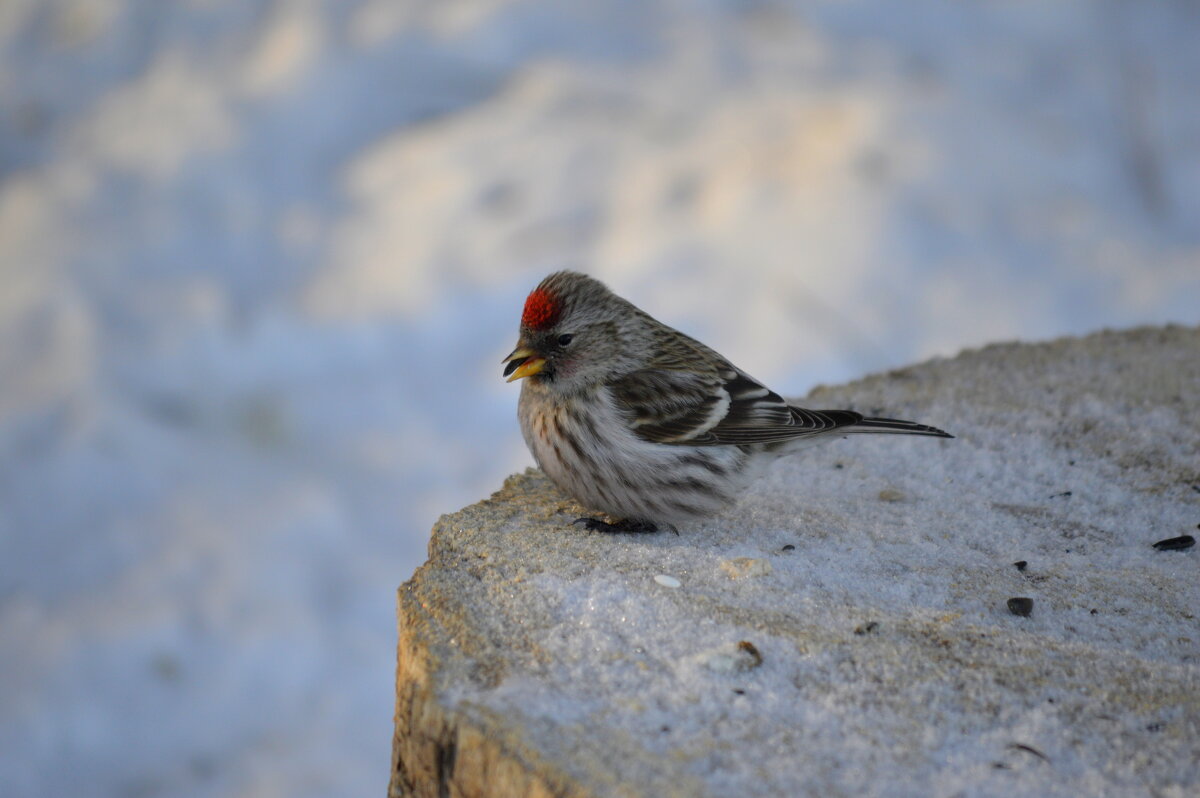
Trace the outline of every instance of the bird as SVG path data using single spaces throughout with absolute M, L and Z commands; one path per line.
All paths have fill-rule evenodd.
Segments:
M 561 490 L 599 517 L 582 517 L 573 522 L 596 532 L 654 532 L 665 526 L 678 534 L 678 526 L 712 517 L 733 506 L 764 463 L 814 442 L 847 434 L 880 433 L 953 438 L 942 429 L 899 419 L 869 417 L 852 410 L 812 410 L 793 405 L 711 348 L 650 316 L 594 278 L 575 271 L 554 271 L 528 294 L 521 317 L 516 348 L 503 360 L 506 381 L 522 380 L 517 413 L 524 440 L 541 470 Z

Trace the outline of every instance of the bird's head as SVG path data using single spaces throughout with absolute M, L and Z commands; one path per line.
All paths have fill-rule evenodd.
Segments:
M 504 360 L 504 374 L 509 382 L 524 378 L 559 391 L 569 392 L 638 367 L 636 355 L 642 335 L 639 330 L 644 315 L 633 306 L 610 291 L 599 281 L 577 272 L 559 271 L 545 278 L 528 296 L 521 319 L 517 346 Z

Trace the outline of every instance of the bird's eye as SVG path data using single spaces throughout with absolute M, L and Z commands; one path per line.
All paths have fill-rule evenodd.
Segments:
M 573 334 L 564 334 L 560 335 L 557 341 L 558 345 L 564 347 L 568 345 L 572 342 L 573 338 Z

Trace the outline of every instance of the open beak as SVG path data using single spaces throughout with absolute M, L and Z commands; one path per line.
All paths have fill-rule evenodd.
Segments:
M 540 357 L 531 349 L 519 346 L 501 362 L 506 363 L 503 375 L 507 378 L 506 382 L 510 382 L 537 374 L 542 371 L 546 362 L 545 358 Z

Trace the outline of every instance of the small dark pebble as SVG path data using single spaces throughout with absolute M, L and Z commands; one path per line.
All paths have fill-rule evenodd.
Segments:
M 752 667 L 757 667 L 761 665 L 763 661 L 763 657 L 755 645 L 749 641 L 743 640 L 737 644 L 739 650 L 743 651 L 750 655 L 753 661 Z
M 1014 597 L 1007 600 L 1007 607 L 1011 614 L 1023 617 L 1030 617 L 1033 606 L 1033 599 L 1026 597 Z
M 992 767 L 999 770 L 1005 770 L 1010 769 L 1010 766 L 1005 763 L 1001 762 L 993 762 Z
M 1177 537 L 1161 540 L 1153 544 L 1153 548 L 1160 551 L 1183 550 L 1190 548 L 1195 545 L 1195 538 L 1190 535 L 1185 535 Z
M 833 468 L 840 470 L 844 468 L 844 465 L 841 463 L 836 463 Z
M 1066 491 L 1051 495 L 1049 498 L 1053 498 L 1072 497 L 1072 491 Z
M 661 732 L 666 733 L 670 731 L 670 727 L 666 725 L 663 725 L 660 730 Z
M 879 624 L 876 622 L 872 621 L 854 628 L 854 634 L 859 635 L 865 635 L 874 631 L 878 628 Z
M 734 687 L 733 692 L 738 695 L 745 695 L 745 690 L 740 688 L 735 688 Z
M 786 552 L 794 551 L 796 547 L 794 544 L 787 544 L 782 547 L 781 551 Z
M 1098 615 L 1098 610 L 1094 608 L 1090 610 L 1090 614 L 1093 615 Z
M 1020 560 L 1013 563 L 1014 566 L 1016 567 L 1018 571 L 1025 571 L 1028 563 L 1024 560 Z
M 1074 466 L 1076 463 L 1076 461 L 1074 460 L 1069 460 L 1069 464 L 1070 466 Z
M 1150 732 L 1155 733 L 1162 731 L 1165 725 L 1157 722 L 1149 724 L 1145 727 L 1146 731 Z

